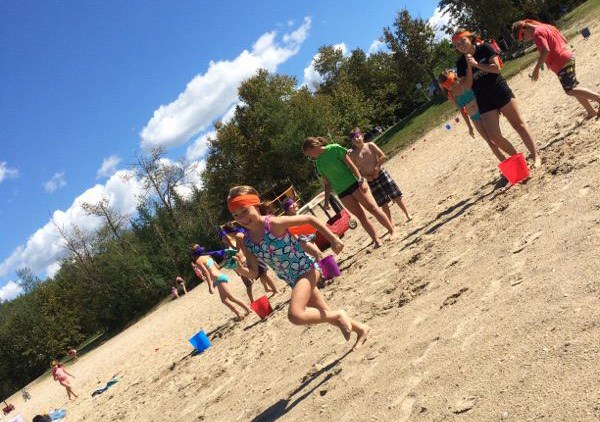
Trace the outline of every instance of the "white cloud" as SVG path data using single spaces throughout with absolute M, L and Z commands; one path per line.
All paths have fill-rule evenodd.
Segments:
M 191 161 L 192 160 L 196 160 L 204 158 L 208 152 L 208 138 L 214 139 L 216 136 L 216 131 L 205 133 L 199 137 L 187 148 L 186 153 L 186 159 Z
M 10 178 L 14 178 L 18 176 L 18 170 L 16 169 L 9 168 L 6 162 L 0 162 L 0 183 L 1 183 L 6 179 Z
M 186 175 L 183 181 L 183 183 L 176 187 L 176 192 L 184 198 L 189 199 L 191 196 L 194 187 L 198 188 L 202 188 L 202 181 L 201 177 L 206 165 L 205 159 L 200 161 L 195 161 L 189 164 L 186 170 Z
M 46 181 L 43 185 L 44 188 L 47 193 L 52 193 L 64 187 L 67 183 L 65 179 L 65 172 L 55 173 L 50 180 Z
M 9 282 L 0 288 L 0 302 L 5 301 L 11 300 L 13 299 L 23 292 L 22 288 L 17 282 L 13 281 L 9 281 Z
M 115 173 L 118 165 L 122 160 L 117 155 L 113 155 L 104 159 L 102 164 L 100 168 L 97 172 L 97 179 L 108 177 Z
M 276 42 L 276 31 L 263 34 L 254 44 L 251 51 L 244 50 L 239 56 L 230 61 L 210 62 L 208 70 L 192 79 L 176 100 L 157 109 L 140 134 L 142 148 L 147 149 L 160 146 L 167 147 L 180 145 L 207 128 L 212 121 L 223 115 L 237 100 L 237 90 L 240 83 L 251 76 L 261 67 L 273 72 L 281 64 L 298 53 L 301 45 L 305 40 L 311 25 L 311 20 L 308 16 L 295 31 L 282 36 L 283 43 Z
M 304 69 L 303 80 L 300 86 L 307 86 L 309 90 L 314 91 L 319 84 L 323 82 L 323 78 L 318 72 L 315 68 L 316 61 L 319 59 L 319 52 L 313 56 L 310 64 Z M 340 43 L 333 46 L 333 47 L 341 50 L 344 56 L 348 55 L 347 54 L 347 47 L 344 43 Z
M 375 39 L 371 44 L 368 50 L 368 55 L 374 54 L 387 49 L 387 47 L 385 43 L 378 39 Z
M 442 28 L 449 23 L 450 18 L 446 11 L 442 11 L 438 6 L 434 11 L 433 15 L 428 21 L 429 25 L 431 26 L 435 33 L 435 40 L 440 41 L 445 38 L 449 38 L 449 35 L 444 32 Z
M 103 198 L 107 199 L 110 206 L 116 211 L 122 214 L 131 215 L 135 213 L 138 202 L 138 197 L 142 190 L 141 183 L 135 177 L 131 170 L 119 170 L 108 179 L 104 185 L 98 184 L 84 192 L 74 200 L 71 206 L 66 211 L 56 210 L 51 217 L 58 225 L 68 230 L 75 225 L 87 233 L 92 233 L 101 226 L 102 220 L 98 217 L 89 215 L 80 207 L 84 202 L 91 203 L 97 203 Z M 48 275 L 54 274 L 59 267 L 58 263 L 65 254 L 62 238 L 54 224 L 51 220 L 29 237 L 25 244 L 16 248 L 9 257 L 0 263 L 0 277 L 4 277 L 19 268 L 28 267 L 36 274 L 43 271 Z

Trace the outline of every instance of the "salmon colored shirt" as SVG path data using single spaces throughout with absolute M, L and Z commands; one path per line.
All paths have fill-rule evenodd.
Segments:
M 538 50 L 541 51 L 545 49 L 549 49 L 549 54 L 545 62 L 550 69 L 555 73 L 558 74 L 563 67 L 572 59 L 573 54 L 568 48 L 567 40 L 565 38 L 558 30 L 549 25 L 535 25 L 534 30 L 534 41 Z

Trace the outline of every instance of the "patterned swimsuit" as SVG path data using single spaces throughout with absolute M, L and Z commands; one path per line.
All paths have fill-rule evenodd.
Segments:
M 300 245 L 300 241 L 294 236 L 287 232 L 281 237 L 276 236 L 271 232 L 270 221 L 270 215 L 265 217 L 265 225 L 263 238 L 259 243 L 255 243 L 251 240 L 249 235 L 244 236 L 244 242 L 249 251 L 269 265 L 275 272 L 279 278 L 283 279 L 292 288 L 296 285 L 297 281 L 313 268 L 319 270 L 318 266 L 311 257 L 307 255 Z

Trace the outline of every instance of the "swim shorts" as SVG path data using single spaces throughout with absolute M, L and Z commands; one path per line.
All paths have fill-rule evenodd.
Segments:
M 577 86 L 579 83 L 576 78 L 575 63 L 575 59 L 572 59 L 559 71 L 558 76 L 560 82 L 565 92 L 568 92 Z
M 338 194 L 338 196 L 340 199 L 346 196 L 351 195 L 360 187 L 360 185 L 357 180 L 357 182 L 354 183 L 348 188 L 342 192 Z
M 378 206 L 381 207 L 387 204 L 395 198 L 402 197 L 402 193 L 396 183 L 385 169 L 382 169 L 376 179 L 368 182 L 372 193 Z

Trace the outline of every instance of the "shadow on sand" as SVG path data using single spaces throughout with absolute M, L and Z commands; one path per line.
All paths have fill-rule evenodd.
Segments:
M 250 421 L 255 422 L 268 422 L 275 421 L 289 412 L 321 386 L 327 382 L 342 370 L 332 371 L 351 351 L 349 351 L 340 357 L 319 370 L 311 374 L 285 399 L 280 399 Z M 325 375 L 320 381 L 312 386 L 308 389 L 306 389 L 310 384 L 323 374 Z M 295 398 L 299 393 L 303 393 Z

